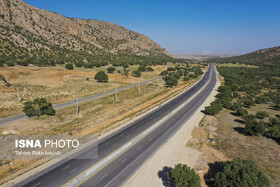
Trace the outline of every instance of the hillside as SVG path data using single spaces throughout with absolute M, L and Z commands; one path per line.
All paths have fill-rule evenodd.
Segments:
M 25 3 L 21 0 L 0 0 L 0 55 L 6 61 L 13 57 L 20 59 L 27 59 L 35 64 L 50 63 L 59 63 L 70 62 L 79 63 L 83 62 L 85 63 L 92 62 L 101 64 L 114 59 L 120 59 L 128 61 L 137 61 L 137 57 L 144 57 L 144 59 L 170 59 L 170 56 L 167 50 L 162 48 L 157 44 L 147 37 L 143 35 L 113 23 L 103 21 L 78 19 L 65 17 L 56 13 L 34 7 Z
M 241 63 L 255 65 L 275 65 L 280 66 L 280 46 L 279 46 L 277 47 L 276 47 L 265 49 L 260 50 L 247 54 L 239 56 L 230 57 L 226 58 L 213 59 L 209 60 L 212 62 L 219 63 Z

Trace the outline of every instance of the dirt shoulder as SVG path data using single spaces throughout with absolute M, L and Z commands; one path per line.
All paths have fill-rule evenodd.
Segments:
M 186 164 L 194 168 L 208 166 L 204 155 L 196 150 L 186 147 L 186 143 L 188 142 L 191 137 L 191 133 L 194 128 L 199 124 L 204 115 L 201 111 L 202 110 L 213 101 L 216 94 L 216 90 L 220 84 L 218 81 L 214 89 L 206 100 L 187 122 L 182 126 L 180 130 L 176 133 L 158 150 L 138 169 L 138 171 L 123 185 L 127 187 L 148 186 L 163 186 L 163 182 L 158 176 L 158 172 L 162 170 L 164 166 L 165 167 L 174 167 L 175 164 L 180 163 Z

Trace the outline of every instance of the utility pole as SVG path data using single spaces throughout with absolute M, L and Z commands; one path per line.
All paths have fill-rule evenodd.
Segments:
M 79 116 L 79 98 L 77 93 L 76 95 L 76 103 L 77 107 L 76 105 L 77 109 L 76 107 L 77 116 Z
M 115 99 L 116 100 L 118 100 L 118 95 L 117 94 L 118 90 L 116 85 Z
M 184 76 L 184 70 L 183 72 L 183 78 Z
M 20 103 L 20 99 L 19 88 L 19 84 L 17 84 L 17 91 L 18 99 L 18 103 Z
M 141 92 L 140 81 L 139 81 L 138 85 L 138 89 L 139 93 Z

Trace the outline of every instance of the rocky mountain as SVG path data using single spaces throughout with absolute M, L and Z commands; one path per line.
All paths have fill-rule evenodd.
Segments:
M 211 61 L 219 63 L 242 63 L 256 65 L 276 65 L 280 66 L 280 46 L 276 47 L 264 49 L 263 49 L 250 53 L 243 55 L 225 58 L 215 59 L 209 60 Z
M 60 59 L 72 59 L 85 62 L 91 60 L 91 56 L 112 58 L 117 55 L 126 55 L 162 58 L 169 58 L 170 56 L 167 50 L 160 47 L 160 46 L 144 35 L 127 29 L 123 27 L 113 23 L 91 19 L 91 20 L 68 18 L 56 13 L 34 7 L 20 0 L 0 0 L 0 55 L 22 57 L 33 56 L 41 59 L 50 58 L 55 60 Z

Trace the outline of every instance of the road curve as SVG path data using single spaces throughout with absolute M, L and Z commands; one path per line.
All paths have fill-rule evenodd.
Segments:
M 20 114 L 15 115 L 0 119 L 0 126 L 3 126 L 8 124 L 14 122 L 22 120 L 28 119 L 28 115 L 27 117 L 24 113 L 20 113 Z M 103 97 L 115 93 L 115 90 L 110 90 L 108 91 L 92 95 L 82 98 L 79 99 L 79 103 L 80 103 Z M 161 79 L 161 77 L 157 77 L 159 78 L 156 78 L 138 83 L 118 88 L 118 91 L 121 91 L 126 90 L 139 85 L 140 83 L 140 85 L 153 82 Z M 61 109 L 66 107 L 71 106 L 76 104 L 76 100 L 71 100 L 73 101 L 70 101 L 54 105 L 54 109 L 56 110 Z
M 91 160 L 83 160 L 73 159 L 59 163 L 13 186 L 21 186 L 27 187 L 34 186 L 50 186 L 54 187 L 59 186 L 99 186 L 121 186 L 140 166 L 184 124 L 207 98 L 213 89 L 216 83 L 216 74 L 214 66 L 211 64 L 202 79 L 197 84 L 175 98 L 152 112 L 146 115 L 106 138 L 102 140 L 98 143 L 98 158 Z M 123 149 L 122 147 L 159 122 L 162 121 L 162 123 L 147 134 L 134 145 L 119 155 L 115 155 L 115 158 L 105 165 L 100 168 L 97 172 L 91 174 L 85 175 L 86 171 L 88 171 L 97 166 L 97 163 L 100 163 L 105 160 L 117 150 Z M 74 183 L 78 176 L 84 176 L 83 180 L 78 183 Z M 90 155 L 90 150 L 85 153 Z

